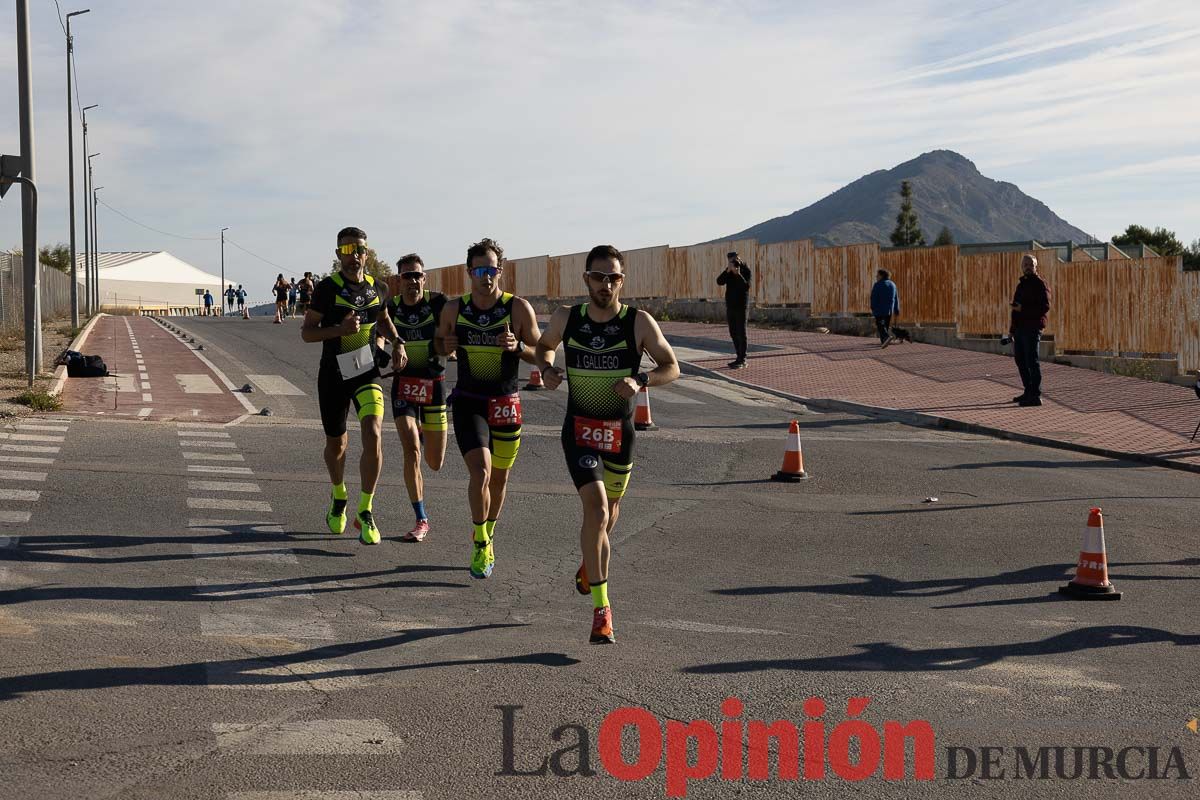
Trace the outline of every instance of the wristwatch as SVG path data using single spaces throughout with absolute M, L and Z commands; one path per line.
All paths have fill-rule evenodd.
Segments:
M 635 376 L 635 380 L 639 387 L 645 388 L 648 385 L 649 377 L 648 373 L 642 372 Z
M 515 353 L 520 354 L 524 352 L 526 348 L 526 344 L 522 341 L 518 339 L 517 346 Z

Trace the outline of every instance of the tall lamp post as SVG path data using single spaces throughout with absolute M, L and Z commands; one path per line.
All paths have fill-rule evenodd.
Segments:
M 91 230 L 91 250 L 89 262 L 86 266 L 89 276 L 89 295 L 88 299 L 93 314 L 99 312 L 98 301 L 98 289 L 95 265 L 98 261 L 97 230 L 96 232 L 94 173 L 91 159 L 100 155 L 100 153 L 88 154 L 88 191 L 86 213 L 89 219 Z
M 91 220 L 89 198 L 91 197 L 90 190 L 90 170 L 84 169 L 84 231 L 85 235 L 84 260 L 85 306 L 86 312 L 89 317 L 96 312 L 91 303 L 91 276 L 90 272 L 91 254 Z M 87 158 L 88 148 L 87 135 L 88 137 L 87 111 L 98 107 L 97 103 L 81 109 L 83 143 L 85 159 Z
M 71 265 L 70 308 L 72 328 L 79 328 L 79 307 L 76 242 L 75 197 L 73 147 L 73 112 L 72 87 L 73 73 L 72 69 L 73 41 L 70 31 L 72 17 L 88 13 L 90 9 L 72 12 L 66 15 L 67 62 L 68 157 L 69 189 L 69 234 Z
M 224 232 L 230 228 L 225 227 L 221 229 L 221 283 L 220 294 L 218 301 L 221 307 L 220 316 L 224 316 L 224 309 L 227 305 L 225 297 L 226 288 L 225 285 L 225 241 Z
M 98 313 L 100 309 L 100 294 L 98 270 L 99 270 L 98 262 L 99 250 L 97 243 L 94 254 L 95 266 L 93 270 L 93 280 L 94 306 Z M 92 201 L 93 231 L 94 241 L 98 243 L 98 221 L 97 216 L 98 192 L 105 187 L 100 186 L 92 188 Z

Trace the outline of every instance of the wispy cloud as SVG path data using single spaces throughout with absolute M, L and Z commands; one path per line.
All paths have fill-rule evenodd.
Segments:
M 1200 10 L 1194 2 L 987 2 L 946 13 L 944 3 L 914 0 L 898 15 L 893 3 L 785 3 L 766 0 L 581 3 L 369 2 L 365 0 L 215 0 L 206 4 L 91 0 L 93 12 L 75 25 L 83 100 L 100 103 L 91 130 L 106 201 L 157 228 L 204 236 L 228 224 L 242 245 L 298 270 L 327 264 L 331 234 L 346 223 L 362 225 L 387 257 L 418 249 L 432 264 L 457 262 L 469 241 L 496 235 L 513 254 L 580 251 L 602 240 L 624 247 L 705 240 L 806 205 L 839 185 L 939 146 L 954 146 L 992 176 L 1029 187 L 1067 219 L 1086 230 L 1117 231 L 1134 217 L 1200 237 L 1195 210 L 1160 202 L 1160 181 L 1192 175 L 1200 117 Z M 61 31 L 49 2 L 35 4 L 35 93 L 44 240 L 65 238 L 65 145 Z M 205 268 L 217 263 L 215 246 L 163 238 L 101 211 L 105 247 L 137 249 L 164 247 Z M 234 252 L 226 260 L 241 281 L 264 280 L 278 271 Z M 0 204 L 0 246 L 17 242 L 16 203 Z M 16 149 L 16 114 L 0 113 L 0 150 Z M 0 109 L 16 109 L 15 79 L 0 80 Z M 1123 188 L 1107 207 L 1093 202 L 1104 179 Z M 12 42 L 12 12 L 0 6 L 0 42 Z M 1173 166 L 1095 178 L 1128 165 L 1153 163 Z M 0 75 L 15 75 L 12 49 L 0 50 Z

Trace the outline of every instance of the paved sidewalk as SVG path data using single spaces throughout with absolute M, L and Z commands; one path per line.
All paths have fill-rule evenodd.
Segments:
M 1022 390 L 1012 358 L 924 344 L 894 344 L 882 350 L 874 338 L 752 328 L 749 332 L 750 351 L 747 369 L 732 371 L 725 366 L 733 357 L 725 326 L 667 321 L 661 326 L 671 340 L 699 348 L 728 350 L 729 356 L 691 361 L 730 380 L 814 400 L 873 407 L 907 421 L 975 430 L 1104 455 L 1123 456 L 1200 472 L 1200 440 L 1188 442 L 1200 418 L 1200 404 L 1191 388 L 1115 376 L 1084 369 L 1043 362 L 1043 407 L 1021 409 L 1009 401 Z

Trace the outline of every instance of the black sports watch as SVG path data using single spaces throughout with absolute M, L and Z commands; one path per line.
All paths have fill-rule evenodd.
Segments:
M 518 339 L 517 346 L 515 351 L 518 355 L 522 353 L 526 350 L 526 344 L 522 341 Z
M 649 379 L 649 375 L 645 372 L 642 372 L 635 376 L 635 380 L 638 385 L 643 388 L 647 387 Z

